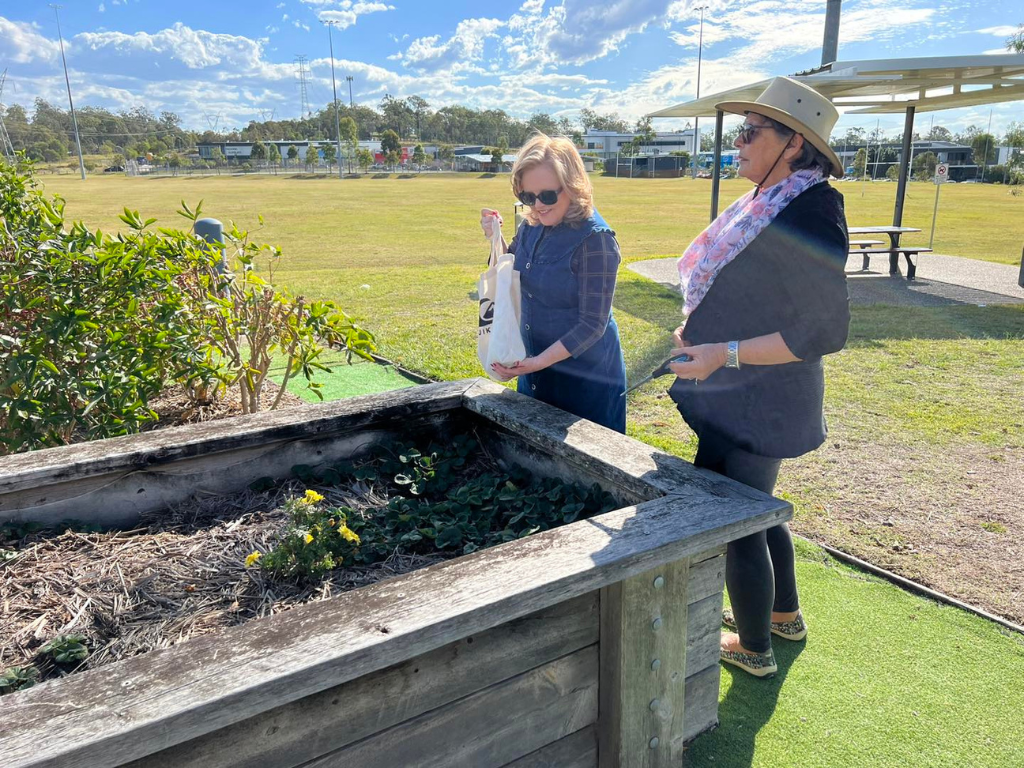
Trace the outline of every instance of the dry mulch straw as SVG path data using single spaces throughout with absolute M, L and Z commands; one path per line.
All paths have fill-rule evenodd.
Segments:
M 135 530 L 100 533 L 64 532 L 31 534 L 16 542 L 0 540 L 0 547 L 17 550 L 17 557 L 0 564 L 0 670 L 35 663 L 45 679 L 100 666 L 281 611 L 438 562 L 444 558 L 397 555 L 373 566 L 337 569 L 315 584 L 270 579 L 258 568 L 245 568 L 245 557 L 256 549 L 265 552 L 289 520 L 281 505 L 290 496 L 304 493 L 300 483 L 287 483 L 267 492 L 202 498 L 143 520 Z M 40 656 L 39 649 L 55 636 L 84 634 L 91 655 L 77 667 L 60 669 Z M 327 505 L 349 505 L 357 510 L 387 504 L 362 482 L 346 488 L 321 488 Z

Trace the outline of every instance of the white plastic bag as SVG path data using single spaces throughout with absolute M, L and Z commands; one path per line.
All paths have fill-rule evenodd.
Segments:
M 479 306 L 478 357 L 486 374 L 496 380 L 500 380 L 490 366 L 495 363 L 510 366 L 522 360 L 527 356 L 520 332 L 520 275 L 514 268 L 514 254 L 502 252 L 500 224 L 501 218 L 495 215 L 492 227 L 491 250 L 487 269 L 481 276 L 478 283 Z

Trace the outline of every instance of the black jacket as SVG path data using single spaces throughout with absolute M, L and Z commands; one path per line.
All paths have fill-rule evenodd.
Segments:
M 731 262 L 721 270 L 705 296 L 686 322 L 683 338 L 691 345 L 747 339 L 779 332 L 799 362 L 767 366 L 744 365 L 739 369 L 720 369 L 703 382 L 677 379 L 669 392 L 685 420 L 698 435 L 710 429 L 752 454 L 788 459 L 812 451 L 824 442 L 827 432 L 822 411 L 824 384 L 822 356 L 841 350 L 847 339 L 850 317 L 845 271 L 849 242 L 842 195 L 824 181 L 800 194 Z

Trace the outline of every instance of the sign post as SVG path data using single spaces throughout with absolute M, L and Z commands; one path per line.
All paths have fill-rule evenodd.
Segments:
M 938 164 L 936 167 L 934 181 L 936 188 L 936 193 L 933 214 L 933 218 L 929 243 L 929 249 L 932 249 L 933 244 L 939 198 L 939 191 L 942 185 L 949 180 L 949 168 L 948 164 Z

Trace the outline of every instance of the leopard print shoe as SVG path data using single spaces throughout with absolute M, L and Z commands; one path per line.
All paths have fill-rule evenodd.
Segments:
M 756 677 L 765 678 L 774 676 L 778 669 L 772 649 L 765 653 L 760 653 L 720 650 L 720 657 L 722 662 L 739 668 Z
M 795 641 L 803 640 L 807 634 L 808 628 L 801 612 L 795 619 L 787 622 L 771 622 L 771 633 L 786 640 Z M 723 614 L 722 623 L 735 631 L 736 627 L 734 615 L 730 609 L 724 609 Z

